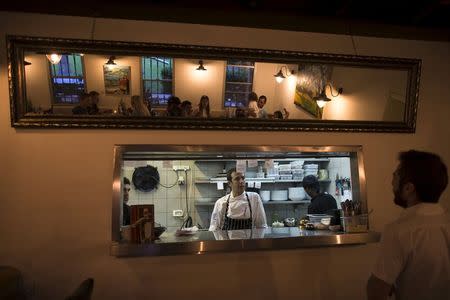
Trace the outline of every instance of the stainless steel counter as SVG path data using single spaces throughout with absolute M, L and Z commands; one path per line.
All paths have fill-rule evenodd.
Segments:
M 120 242 L 113 242 L 111 246 L 111 254 L 118 257 L 141 256 L 150 256 L 184 254 L 201 254 L 215 252 L 289 249 L 311 247 L 323 247 L 362 244 L 378 242 L 380 239 L 380 234 L 375 232 L 359 233 L 353 233 L 333 232 L 326 230 L 304 230 L 297 227 L 285 227 L 283 228 L 273 228 L 246 230 L 218 231 L 213 232 L 207 231 L 200 231 L 188 236 L 177 236 L 173 233 L 165 233 L 157 240 L 152 243 L 144 244 L 135 244 Z

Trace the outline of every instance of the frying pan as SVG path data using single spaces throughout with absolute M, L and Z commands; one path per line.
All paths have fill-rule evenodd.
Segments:
M 135 188 L 140 191 L 145 192 L 149 192 L 155 189 L 157 189 L 160 178 L 159 173 L 156 167 L 149 165 L 143 167 L 137 167 L 134 171 L 132 177 L 132 181 Z

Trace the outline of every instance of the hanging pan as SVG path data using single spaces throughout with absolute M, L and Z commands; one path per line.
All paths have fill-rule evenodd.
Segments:
M 136 167 L 133 173 L 132 180 L 134 187 L 138 190 L 144 192 L 149 192 L 157 188 L 160 178 L 157 168 L 150 165 L 143 167 Z

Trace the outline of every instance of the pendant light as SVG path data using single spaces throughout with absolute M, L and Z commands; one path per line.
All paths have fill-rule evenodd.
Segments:
M 106 65 L 110 66 L 114 66 L 117 64 L 113 61 L 117 58 L 114 56 L 110 56 L 107 62 L 106 61 Z
M 199 60 L 199 65 L 196 69 L 196 70 L 200 71 L 204 71 L 208 70 L 204 67 L 203 62 L 203 60 Z
M 277 74 L 274 75 L 275 79 L 278 82 L 276 83 L 280 83 L 286 78 L 295 75 L 295 71 L 293 70 L 289 70 L 287 66 L 282 66 Z M 284 69 L 284 73 L 283 71 Z
M 327 83 L 323 88 L 320 94 L 314 97 L 313 98 L 314 102 L 315 100 L 317 104 L 320 108 L 323 108 L 327 103 L 331 101 L 331 99 L 327 97 L 326 92 L 326 88 L 327 86 L 331 89 L 330 90 L 332 97 L 336 97 L 343 93 L 343 88 L 339 88 L 338 91 L 339 92 L 335 95 L 333 94 L 333 90 L 331 84 Z
M 60 54 L 54 53 L 50 53 L 52 54 L 46 54 L 47 59 L 49 60 L 51 64 L 58 64 L 60 61 L 62 57 L 62 55 Z

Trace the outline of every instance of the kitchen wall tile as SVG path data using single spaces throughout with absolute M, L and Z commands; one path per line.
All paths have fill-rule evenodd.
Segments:
M 166 232 L 168 233 L 172 233 L 176 232 L 179 228 L 179 226 L 168 226 Z
M 184 220 L 178 217 L 173 217 L 172 213 L 166 213 L 167 219 L 167 225 L 171 227 L 178 227 L 178 228 L 182 225 L 183 221 Z
M 155 222 L 159 223 L 160 225 L 166 227 L 167 225 L 167 218 L 166 213 L 161 213 L 157 212 L 159 213 L 155 213 Z
M 209 212 L 209 207 L 207 206 L 198 205 L 196 206 L 195 207 L 195 211 L 200 212 Z
M 152 191 L 154 200 L 159 199 L 166 199 L 167 197 L 167 189 L 161 186 L 157 186 L 159 187 L 155 190 L 157 191 Z
M 196 221 L 205 229 L 209 228 L 210 224 L 210 220 L 211 214 L 207 212 L 198 212 L 195 217 Z M 193 224 L 196 225 L 198 224 Z
M 184 213 L 186 209 L 185 206 L 185 201 L 184 199 L 176 198 L 168 198 L 166 199 L 167 205 L 167 212 L 170 213 L 172 213 L 174 209 L 175 210 L 182 209 Z
M 163 170 L 162 166 L 162 164 L 163 166 L 162 161 L 155 161 L 151 160 L 153 161 L 147 161 L 146 164 L 149 165 L 150 165 L 158 169 L 158 172 L 161 172 L 162 168 Z
M 176 184 L 175 186 L 165 189 L 167 190 L 167 194 L 166 197 L 169 198 L 184 198 L 185 196 L 185 186 Z
M 155 213 L 164 213 L 168 212 L 167 203 L 167 199 L 155 199 L 154 201 L 155 209 Z

